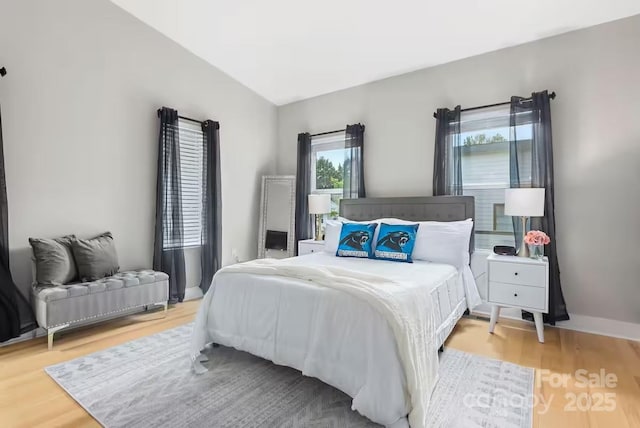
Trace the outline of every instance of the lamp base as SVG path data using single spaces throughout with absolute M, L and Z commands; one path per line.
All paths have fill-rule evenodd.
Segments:
M 314 240 L 317 241 L 321 241 L 323 240 L 322 231 L 322 215 L 315 214 L 315 235 Z
M 521 220 L 522 233 L 521 240 L 521 244 L 517 254 L 518 258 L 519 257 L 529 258 L 530 256 L 528 247 L 526 243 L 525 242 L 525 237 L 527 232 L 526 229 L 527 217 L 522 215 Z

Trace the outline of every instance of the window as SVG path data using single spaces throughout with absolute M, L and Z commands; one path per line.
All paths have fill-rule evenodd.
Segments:
M 184 232 L 183 247 L 198 247 L 202 245 L 203 180 L 204 167 L 203 158 L 204 138 L 200 124 L 180 119 L 179 126 L 180 185 L 180 190 Z M 174 248 L 178 246 L 169 239 L 170 228 L 166 227 L 165 232 L 165 248 Z M 167 216 L 171 217 L 171 207 L 167 206 Z
M 462 172 L 463 194 L 475 197 L 475 246 L 479 249 L 490 249 L 497 245 L 515 245 L 513 233 L 512 218 L 504 215 L 504 189 L 510 188 L 510 174 L 509 151 L 510 129 L 509 125 L 510 107 L 507 105 L 462 112 L 460 126 L 462 151 Z M 531 149 L 531 128 L 528 124 L 515 127 L 518 138 L 518 154 L 521 165 L 530 165 Z M 520 169 L 520 186 L 531 186 L 531 172 Z
M 512 217 L 504 214 L 505 207 L 505 203 L 498 203 L 493 205 L 493 231 L 500 232 L 507 232 L 511 233 L 513 229 Z
M 344 168 L 350 164 L 348 157 L 349 150 L 345 149 L 345 132 L 337 132 L 326 135 L 314 136 L 311 140 L 311 149 L 312 153 L 311 166 L 311 193 L 327 193 L 331 195 L 332 207 L 332 216 L 337 215 L 339 210 L 339 202 L 343 195 Z

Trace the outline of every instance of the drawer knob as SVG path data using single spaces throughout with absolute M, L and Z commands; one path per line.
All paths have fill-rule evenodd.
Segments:
M 518 274 L 518 272 L 515 272 L 516 277 Z
M 519 295 L 516 293 L 514 293 L 514 297 L 517 297 Z

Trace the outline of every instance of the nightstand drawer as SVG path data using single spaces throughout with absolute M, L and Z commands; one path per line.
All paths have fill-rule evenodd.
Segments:
M 502 262 L 498 263 L 492 262 L 489 267 L 489 281 L 494 281 L 504 283 L 525 285 L 544 288 L 546 283 L 546 267 L 543 265 L 533 265 L 521 263 L 508 263 Z
M 320 252 L 324 251 L 324 241 L 317 241 L 310 239 L 308 240 L 299 241 L 298 246 L 298 255 L 303 255 Z
M 323 247 L 322 247 L 315 245 L 300 245 L 299 250 L 300 253 L 307 254 L 312 253 L 319 252 L 323 250 Z
M 488 299 L 490 303 L 503 304 L 518 307 L 523 307 L 537 309 L 541 311 L 545 310 L 546 294 L 544 288 L 513 284 L 508 284 L 496 282 L 489 282 L 489 294 Z

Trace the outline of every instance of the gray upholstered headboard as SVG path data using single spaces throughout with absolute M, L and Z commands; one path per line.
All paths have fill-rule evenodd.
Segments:
M 464 220 L 469 218 L 473 219 L 475 225 L 474 200 L 473 196 L 434 196 L 432 197 L 402 197 L 380 198 L 344 199 L 340 200 L 340 215 L 348 219 L 356 221 L 364 221 L 382 218 L 395 218 L 412 221 L 455 221 Z M 474 235 L 472 231 L 470 243 L 470 253 L 474 252 Z

